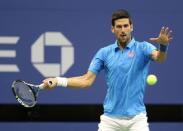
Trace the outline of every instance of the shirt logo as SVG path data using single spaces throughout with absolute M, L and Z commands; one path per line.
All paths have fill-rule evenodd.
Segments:
M 129 51 L 128 53 L 128 57 L 131 58 L 133 58 L 135 56 L 135 52 L 133 51 Z

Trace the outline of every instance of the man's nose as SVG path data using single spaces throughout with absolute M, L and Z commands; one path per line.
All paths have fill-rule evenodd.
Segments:
M 124 28 L 123 26 L 121 29 L 121 30 L 123 33 L 125 29 Z
M 125 29 L 123 28 L 121 28 L 121 33 L 125 33 Z

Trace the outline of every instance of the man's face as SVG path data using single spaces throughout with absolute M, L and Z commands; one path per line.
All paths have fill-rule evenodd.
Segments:
M 125 44 L 131 40 L 131 33 L 133 30 L 133 24 L 130 24 L 129 19 L 127 18 L 121 18 L 123 19 L 119 19 L 115 20 L 115 23 L 113 27 L 112 25 L 112 31 L 115 35 L 119 43 L 125 43 Z

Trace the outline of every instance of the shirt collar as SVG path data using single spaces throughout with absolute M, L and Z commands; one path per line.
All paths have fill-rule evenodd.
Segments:
M 129 42 L 125 48 L 129 49 L 134 45 L 135 41 L 135 39 L 133 37 L 130 42 Z M 120 49 L 118 45 L 118 41 L 116 40 L 115 44 L 114 42 L 114 47 L 115 51 L 119 50 Z

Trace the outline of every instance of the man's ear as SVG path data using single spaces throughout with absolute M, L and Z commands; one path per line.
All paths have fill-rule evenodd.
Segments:
M 114 26 L 111 26 L 111 32 L 114 33 Z
M 133 24 L 131 24 L 131 31 L 133 31 Z

